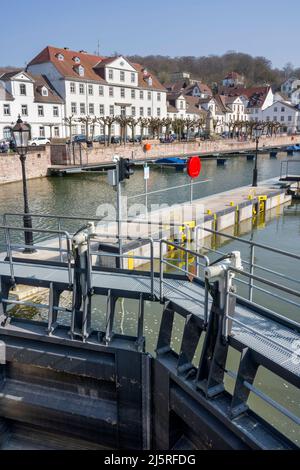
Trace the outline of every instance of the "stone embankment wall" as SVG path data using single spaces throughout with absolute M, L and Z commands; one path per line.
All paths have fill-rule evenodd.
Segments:
M 217 141 L 207 141 L 185 142 L 169 144 L 160 144 L 156 142 L 152 143 L 152 150 L 145 155 L 142 145 L 137 144 L 134 146 L 130 144 L 126 146 L 112 145 L 109 148 L 95 142 L 93 148 L 88 149 L 85 144 L 75 145 L 73 154 L 73 148 L 63 144 L 51 146 L 51 159 L 52 165 L 72 165 L 106 163 L 110 163 L 115 155 L 119 155 L 125 158 L 143 160 L 146 158 L 150 159 L 169 156 L 182 156 L 194 153 L 206 155 L 204 154 L 226 151 L 254 150 L 256 145 L 253 141 L 221 140 Z M 298 141 L 297 137 L 285 136 L 280 136 L 276 137 L 260 138 L 260 148 L 264 146 L 268 147 L 272 146 L 289 145 Z
M 47 176 L 49 166 L 51 166 L 50 146 L 28 151 L 26 161 L 26 175 L 28 180 L 29 179 Z M 0 184 L 10 183 L 20 181 L 22 180 L 22 170 L 18 154 L 7 154 L 0 154 Z

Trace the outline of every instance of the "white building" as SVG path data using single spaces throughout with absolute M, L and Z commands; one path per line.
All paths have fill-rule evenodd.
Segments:
M 293 133 L 300 130 L 300 111 L 297 107 L 290 104 L 284 101 L 277 101 L 267 108 L 262 112 L 262 120 L 266 121 L 279 122 L 282 126 L 284 132 Z
M 105 58 L 88 54 L 83 51 L 79 52 L 50 47 L 46 47 L 42 52 L 29 63 L 28 70 L 33 73 L 45 74 L 51 83 L 63 98 L 65 103 L 65 117 L 74 117 L 73 134 L 85 134 L 85 125 L 75 121 L 82 117 L 99 118 L 109 116 L 131 116 L 135 118 L 166 117 L 167 113 L 167 92 L 155 76 L 139 64 L 131 63 L 124 57 Z M 98 123 L 93 131 L 95 135 L 104 133 L 103 125 Z M 120 131 L 118 124 L 113 124 L 112 135 L 119 135 Z M 69 135 L 69 128 L 66 126 L 66 135 Z M 138 126 L 135 132 L 139 132 Z
M 178 72 L 171 75 L 173 80 L 173 81 L 169 83 L 165 84 L 165 88 L 167 89 L 169 93 L 181 93 L 186 96 L 190 96 L 200 98 L 207 98 L 213 95 L 211 88 L 200 80 L 192 79 L 189 73 L 185 72 Z
M 199 99 L 195 97 L 190 96 L 186 96 L 181 93 L 171 93 L 167 95 L 167 104 L 168 102 L 167 111 L 167 117 L 174 119 L 176 118 L 193 120 L 206 115 L 206 113 L 200 108 L 199 103 Z
M 284 82 L 281 87 L 281 91 L 290 98 L 293 91 L 300 87 L 300 79 L 293 77 L 291 77 Z
M 20 115 L 23 121 L 29 124 L 31 128 L 31 137 L 59 137 L 63 136 L 63 130 L 64 108 L 63 101 L 46 78 L 40 75 L 36 76 L 22 70 L 5 73 L 0 77 L 0 139 L 7 139 L 11 138 L 11 130 Z
M 291 92 L 290 99 L 292 104 L 296 106 L 299 106 L 300 104 L 300 85 L 299 87 L 295 89 Z
M 245 77 L 236 72 L 229 72 L 226 77 L 223 79 L 222 84 L 225 87 L 236 87 L 243 86 L 245 83 Z

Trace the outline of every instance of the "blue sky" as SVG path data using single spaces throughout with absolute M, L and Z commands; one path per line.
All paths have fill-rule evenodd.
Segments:
M 0 31 L 0 66 L 13 65 L 22 66 L 48 44 L 61 47 L 67 46 L 75 50 L 85 49 L 90 52 L 96 52 L 99 39 L 101 54 L 108 55 L 117 52 L 124 54 L 157 54 L 174 56 L 181 55 L 202 55 L 221 54 L 231 50 L 265 56 L 271 60 L 274 66 L 280 67 L 290 61 L 296 66 L 300 66 L 299 45 L 299 22 L 300 4 L 299 0 L 287 0 L 283 3 L 276 0 L 182 0 L 54 0 L 47 2 L 36 0 L 14 0 L 6 10 L 6 20 L 2 19 Z

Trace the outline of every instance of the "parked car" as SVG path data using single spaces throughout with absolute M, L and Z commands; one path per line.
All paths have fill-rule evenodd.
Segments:
M 121 138 L 118 136 L 112 136 L 111 139 L 111 143 L 114 144 L 120 144 L 121 142 Z
M 135 142 L 136 143 L 140 143 L 142 138 L 140 137 L 142 136 L 138 135 L 134 137 L 134 140 L 131 136 L 131 138 L 129 138 L 129 142 L 131 143 Z
M 174 139 L 172 135 L 168 135 L 170 136 L 162 137 L 160 139 L 160 143 L 166 144 L 171 143 L 173 143 L 175 139 Z
M 29 141 L 28 144 L 30 146 L 42 146 L 49 145 L 51 143 L 50 140 L 44 137 L 36 137 Z
M 108 140 L 108 136 L 100 135 L 96 136 L 95 136 L 93 140 L 95 142 L 101 143 L 102 144 L 107 143 L 109 139 Z
M 86 135 L 82 134 L 78 135 L 76 135 L 72 137 L 72 142 L 79 143 L 86 143 L 87 141 Z
M 0 153 L 7 153 L 10 148 L 10 141 L 6 140 L 4 140 L 0 142 Z

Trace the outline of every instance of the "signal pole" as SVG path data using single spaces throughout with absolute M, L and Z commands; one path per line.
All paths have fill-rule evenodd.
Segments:
M 119 238 L 118 242 L 119 246 L 119 268 L 123 269 L 124 264 L 123 261 L 122 254 L 123 256 L 123 240 L 121 239 L 122 235 L 122 184 L 120 180 L 120 167 L 121 163 L 122 162 L 118 161 L 116 169 L 117 173 L 117 214 L 118 234 L 118 238 Z

